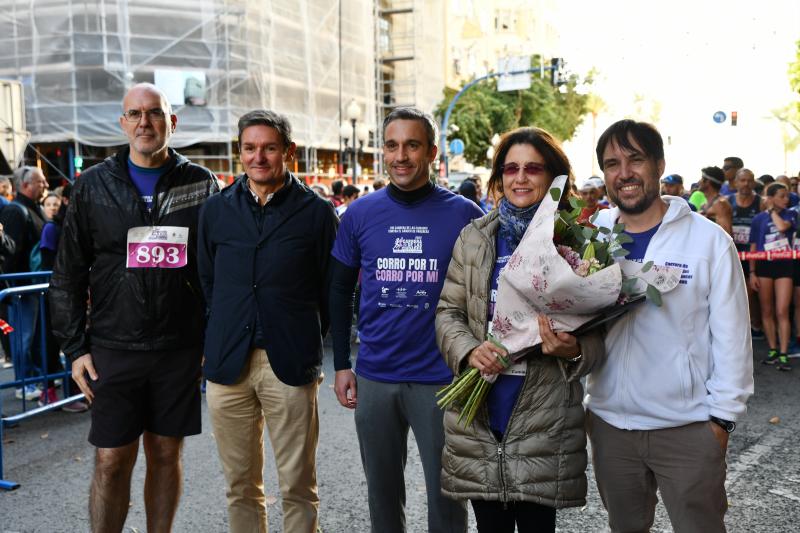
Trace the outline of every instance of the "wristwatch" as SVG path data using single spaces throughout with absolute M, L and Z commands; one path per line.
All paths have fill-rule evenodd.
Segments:
M 732 433 L 736 427 L 736 423 L 732 421 L 724 420 L 714 416 L 710 416 L 710 420 L 724 429 L 728 433 Z

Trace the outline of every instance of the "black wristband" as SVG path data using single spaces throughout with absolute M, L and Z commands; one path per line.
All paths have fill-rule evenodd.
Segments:
M 724 429 L 728 433 L 732 433 L 736 427 L 736 423 L 732 421 L 724 420 L 714 416 L 711 416 L 709 420 L 718 425 Z

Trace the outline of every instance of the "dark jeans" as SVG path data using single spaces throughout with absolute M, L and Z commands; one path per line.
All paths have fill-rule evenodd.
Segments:
M 516 523 L 517 531 L 521 533 L 555 533 L 556 509 L 531 502 L 508 502 L 504 507 L 504 503 L 499 501 L 471 500 L 479 533 L 514 533 Z

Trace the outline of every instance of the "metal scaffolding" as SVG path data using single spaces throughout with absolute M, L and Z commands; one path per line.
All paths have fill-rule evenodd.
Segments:
M 34 143 L 67 142 L 86 146 L 112 146 L 126 143 L 119 124 L 121 98 L 129 85 L 145 81 L 154 83 L 167 93 L 179 120 L 172 145 L 179 148 L 206 143 L 217 143 L 216 154 L 203 157 L 226 161 L 232 174 L 237 119 L 245 112 L 255 108 L 270 108 L 287 115 L 294 129 L 294 136 L 312 169 L 317 149 L 338 150 L 341 100 L 355 99 L 367 113 L 364 120 L 375 125 L 373 9 L 371 0 L 353 0 L 343 3 L 341 42 L 343 53 L 339 61 L 339 5 L 323 0 L 97 0 L 0 0 L 0 78 L 20 80 L 25 89 L 28 126 Z
M 444 80 L 444 67 L 446 4 L 445 0 L 374 0 L 375 38 L 375 98 L 377 122 L 381 124 L 386 114 L 396 107 L 413 105 L 431 113 L 443 96 Z M 382 146 L 381 128 L 376 133 L 376 146 Z

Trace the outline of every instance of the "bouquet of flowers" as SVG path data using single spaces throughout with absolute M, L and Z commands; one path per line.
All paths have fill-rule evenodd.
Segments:
M 568 176 L 560 176 L 554 179 L 550 193 L 543 200 L 517 248 L 500 274 L 496 304 L 488 338 L 506 351 L 510 356 L 501 362 L 506 366 L 518 362 L 540 343 L 537 315 L 546 314 L 553 331 L 573 331 L 596 317 L 598 313 L 627 303 L 631 298 L 643 294 L 656 305 L 661 305 L 661 294 L 674 288 L 680 282 L 681 268 L 621 260 L 628 252 L 622 245 L 633 241 L 620 223 L 611 228 L 595 227 L 591 222 L 578 222 L 583 201 L 570 197 L 570 210 L 558 210 L 558 204 Z M 497 375 L 481 375 L 476 368 L 469 368 L 438 393 L 438 405 L 443 408 L 454 405 L 462 408 L 458 421 L 470 426 Z

